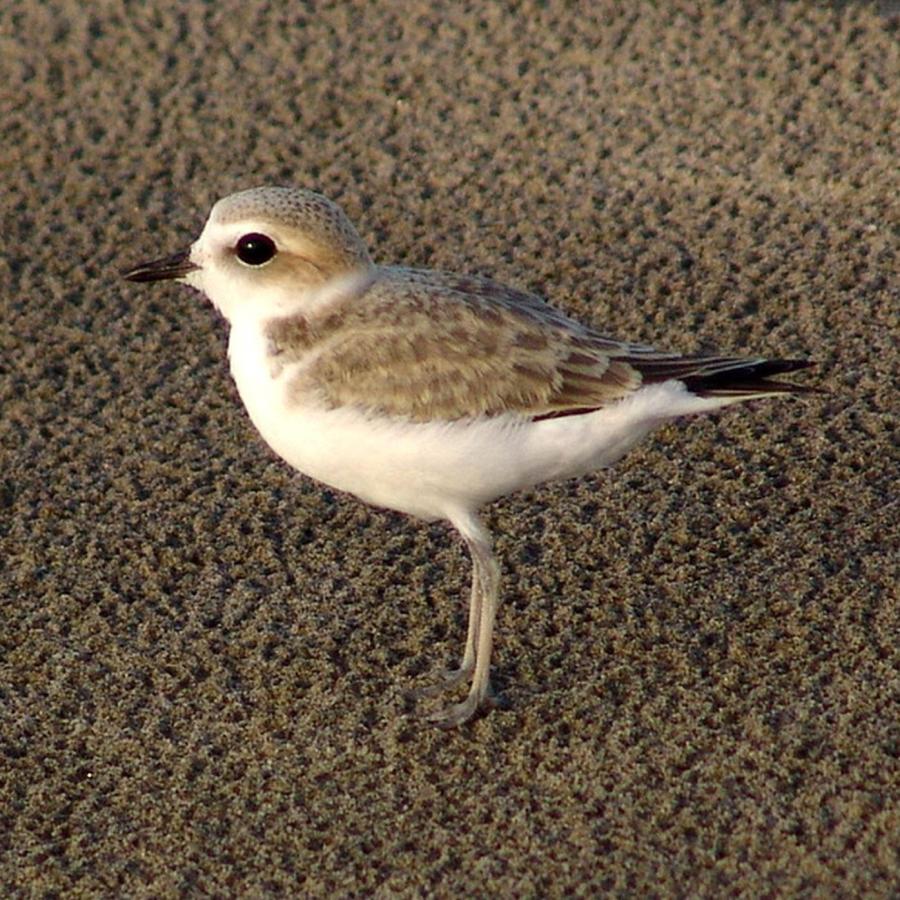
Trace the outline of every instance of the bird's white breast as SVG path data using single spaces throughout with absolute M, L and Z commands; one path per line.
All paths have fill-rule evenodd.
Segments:
M 238 322 L 233 324 L 229 344 L 231 371 L 251 420 L 273 450 L 301 473 L 372 503 L 427 519 L 450 518 L 503 495 L 551 479 L 578 475 L 614 463 L 652 428 L 669 417 L 694 411 L 692 398 L 677 381 L 640 389 L 632 396 L 596 413 L 534 422 L 512 416 L 448 422 L 419 423 L 381 417 L 357 408 L 328 409 L 309 400 L 298 401 L 288 387 L 301 362 L 282 366 L 272 357 L 260 323 Z

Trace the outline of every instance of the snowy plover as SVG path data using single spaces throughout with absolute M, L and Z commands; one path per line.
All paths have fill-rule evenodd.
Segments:
M 467 635 L 461 667 L 443 674 L 440 689 L 472 677 L 467 699 L 429 717 L 441 726 L 457 726 L 493 700 L 489 677 L 492 636 L 498 601 L 499 568 L 476 510 L 500 496 L 553 479 L 567 478 L 612 465 L 654 428 L 668 420 L 759 397 L 807 392 L 812 389 L 770 379 L 810 364 L 804 361 L 717 356 L 687 357 L 605 337 L 552 309 L 540 298 L 481 277 L 377 265 L 341 208 L 311 190 L 266 187 L 236 193 L 216 203 L 198 240 L 186 251 L 130 269 L 123 276 L 136 282 L 177 279 L 204 293 L 230 323 L 229 366 L 252 422 L 272 449 L 298 471 L 369 502 L 428 520 L 447 519 L 468 544 L 473 566 Z

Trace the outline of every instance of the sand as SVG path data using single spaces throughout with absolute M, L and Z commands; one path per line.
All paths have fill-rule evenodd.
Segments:
M 0 12 L 0 103 L 3 245 L 0 272 L 0 889 L 8 897 L 330 896 L 888 896 L 900 890 L 897 379 L 900 63 L 896 5 L 713 4 L 410 4 L 142 3 L 9 0 Z M 505 574 L 494 666 L 510 705 L 449 734 L 421 723 L 404 694 L 462 651 L 469 563 L 453 531 L 366 507 L 290 472 L 255 436 L 228 374 L 224 327 L 207 303 L 183 287 L 123 283 L 121 268 L 180 249 L 197 234 L 212 201 L 236 189 L 269 183 L 315 187 L 341 203 L 381 261 L 484 273 L 534 291 L 605 332 L 688 352 L 704 349 L 814 358 L 821 398 L 763 402 L 662 429 L 613 471 L 511 497 L 486 510 Z

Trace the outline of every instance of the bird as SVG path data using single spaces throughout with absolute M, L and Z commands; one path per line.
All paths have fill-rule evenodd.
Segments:
M 479 510 L 500 497 L 550 481 L 571 478 L 610 467 L 653 430 L 671 420 L 759 398 L 814 393 L 817 389 L 777 378 L 812 365 L 808 360 L 720 355 L 683 355 L 608 337 L 556 310 L 540 297 L 483 276 L 377 264 L 354 226 L 338 204 L 313 190 L 266 185 L 233 193 L 215 203 L 196 242 L 178 253 L 128 268 L 121 275 L 132 282 L 179 281 L 201 292 L 229 323 L 228 350 L 230 369 L 246 411 L 265 443 L 296 471 L 372 505 L 392 509 L 427 522 L 446 520 L 461 534 L 473 563 L 467 632 L 460 666 L 444 672 L 418 696 L 434 697 L 467 682 L 466 698 L 431 710 L 424 716 L 439 727 L 452 728 L 501 703 L 489 680 L 492 646 L 499 599 L 500 567 Z

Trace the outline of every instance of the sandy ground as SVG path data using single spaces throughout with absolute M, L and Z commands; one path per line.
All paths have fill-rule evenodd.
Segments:
M 0 125 L 3 135 L 0 386 L 0 887 L 4 896 L 532 895 L 886 897 L 900 890 L 897 431 L 899 21 L 882 5 L 785 5 L 746 15 L 738 5 L 659 4 L 407 4 L 143 3 L 10 0 L 0 10 Z M 254 435 L 226 369 L 224 324 L 186 288 L 123 283 L 121 267 L 179 249 L 197 233 L 212 201 L 236 189 L 266 183 L 313 186 L 341 202 L 380 260 L 485 273 L 536 291 L 606 332 L 671 348 L 814 357 L 822 398 L 767 402 L 663 429 L 612 472 L 506 499 L 486 511 L 505 570 L 495 672 L 512 706 L 449 734 L 422 724 L 403 695 L 462 650 L 469 562 L 451 530 L 371 509 L 293 474 Z

